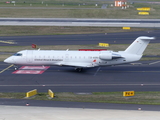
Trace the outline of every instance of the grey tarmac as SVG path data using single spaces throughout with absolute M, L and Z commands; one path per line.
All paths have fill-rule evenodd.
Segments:
M 160 72 L 159 68 L 160 66 L 160 62 L 155 61 L 151 61 L 145 62 L 142 61 L 137 63 L 132 64 L 128 64 L 116 66 L 105 67 L 88 69 L 84 69 L 83 72 L 75 72 L 74 68 L 72 67 L 64 67 L 52 66 L 43 73 L 41 74 L 13 74 L 14 70 L 13 66 L 8 69 L 4 71 L 3 70 L 9 66 L 8 64 L 2 63 L 1 62 L 0 70 L 4 72 L 0 73 L 0 91 L 3 92 L 25 92 L 29 91 L 33 89 L 38 89 L 39 92 L 45 92 L 49 89 L 52 89 L 52 91 L 57 92 L 102 92 L 125 91 L 131 90 L 140 91 L 160 91 L 160 83 L 158 78 L 160 77 Z M 99 70 L 100 71 L 96 72 L 98 68 Z
M 3 46 L 31 46 L 31 44 L 44 45 L 99 45 L 97 44 L 101 42 L 101 43 L 118 44 L 131 44 L 137 37 L 142 36 L 156 37 L 156 40 L 153 40 L 152 43 L 159 43 L 160 35 L 160 31 L 158 30 L 155 30 L 151 31 L 146 31 L 132 32 L 114 33 L 89 34 L 65 35 L 50 35 L 32 36 L 2 36 L 0 37 L 0 41 L 10 42 L 16 44 L 9 44 L 2 42 L 0 42 L 0 45 Z

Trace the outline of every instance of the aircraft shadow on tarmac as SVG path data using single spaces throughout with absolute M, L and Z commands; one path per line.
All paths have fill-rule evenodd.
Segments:
M 58 66 L 54 67 L 55 66 L 51 67 L 47 70 L 46 71 L 44 74 L 46 73 L 61 72 L 70 73 L 79 74 L 94 75 L 98 74 L 99 73 L 107 73 L 107 72 L 111 73 L 111 72 L 115 73 L 115 72 L 119 73 L 129 71 L 133 71 L 144 70 L 144 68 L 139 69 L 141 68 L 138 67 L 137 69 L 136 66 L 126 66 L 128 67 L 124 66 L 126 67 L 122 66 L 117 66 L 101 67 L 87 68 L 83 68 L 83 70 L 79 72 L 80 71 L 76 71 L 73 67 L 56 67 Z

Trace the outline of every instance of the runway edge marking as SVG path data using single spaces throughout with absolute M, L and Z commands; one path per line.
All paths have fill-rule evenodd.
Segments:
M 156 62 L 149 63 L 149 65 L 156 64 L 160 62 L 160 61 L 156 61 Z

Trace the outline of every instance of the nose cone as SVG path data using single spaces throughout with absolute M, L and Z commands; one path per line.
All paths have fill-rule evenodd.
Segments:
M 3 61 L 6 63 L 13 63 L 13 61 L 9 58 L 8 58 Z

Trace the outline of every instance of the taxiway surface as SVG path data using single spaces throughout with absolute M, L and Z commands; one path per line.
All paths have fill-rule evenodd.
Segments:
M 44 45 L 99 45 L 97 44 L 101 42 L 101 43 L 118 44 L 131 44 L 137 37 L 142 36 L 156 37 L 156 40 L 153 40 L 152 43 L 159 43 L 160 41 L 160 37 L 159 30 L 155 30 L 157 31 L 151 31 L 133 32 L 115 33 L 111 33 L 95 34 L 91 34 L 73 35 L 59 35 L 41 36 L 6 36 L 8 37 L 2 36 L 0 38 L 0 46 L 31 46 L 31 44 Z M 7 42 L 9 43 L 6 43 Z
M 160 68 L 160 63 L 149 65 L 147 65 L 153 61 L 148 61 L 148 63 L 146 63 L 146 62 L 141 65 L 133 65 L 129 64 L 117 66 L 107 67 L 94 68 L 90 69 L 86 69 L 85 68 L 83 72 L 75 72 L 74 68 L 70 67 L 61 67 L 51 66 L 50 68 L 39 74 L 34 72 L 30 74 L 28 70 L 26 73 L 17 72 L 15 75 L 14 70 L 14 68 L 12 67 L 1 73 L 0 78 L 0 91 L 3 92 L 26 92 L 33 89 L 38 89 L 39 92 L 45 92 L 49 89 L 51 89 L 55 92 L 98 92 L 121 91 L 126 91 L 130 90 L 141 91 L 160 91 L 160 80 L 159 82 L 160 75 L 160 71 L 159 66 Z M 9 66 L 6 64 L 1 62 L 0 69 L 1 70 Z M 38 71 L 40 70 L 36 70 L 34 71 Z
M 87 18 L 0 18 L 0 25 L 5 26 L 5 25 L 8 26 L 84 26 L 106 27 L 139 27 L 143 28 L 141 27 L 159 28 L 160 26 L 160 20 L 158 19 L 97 19 L 91 18 L 93 19 Z M 92 8 L 82 8 L 85 9 L 94 9 Z M 75 9 L 82 9 L 80 8 L 72 8 Z M 65 9 L 71 9 L 69 8 L 62 8 Z M 101 8 L 97 8 L 95 9 L 99 9 Z M 31 9 L 30 7 L 29 9 Z

